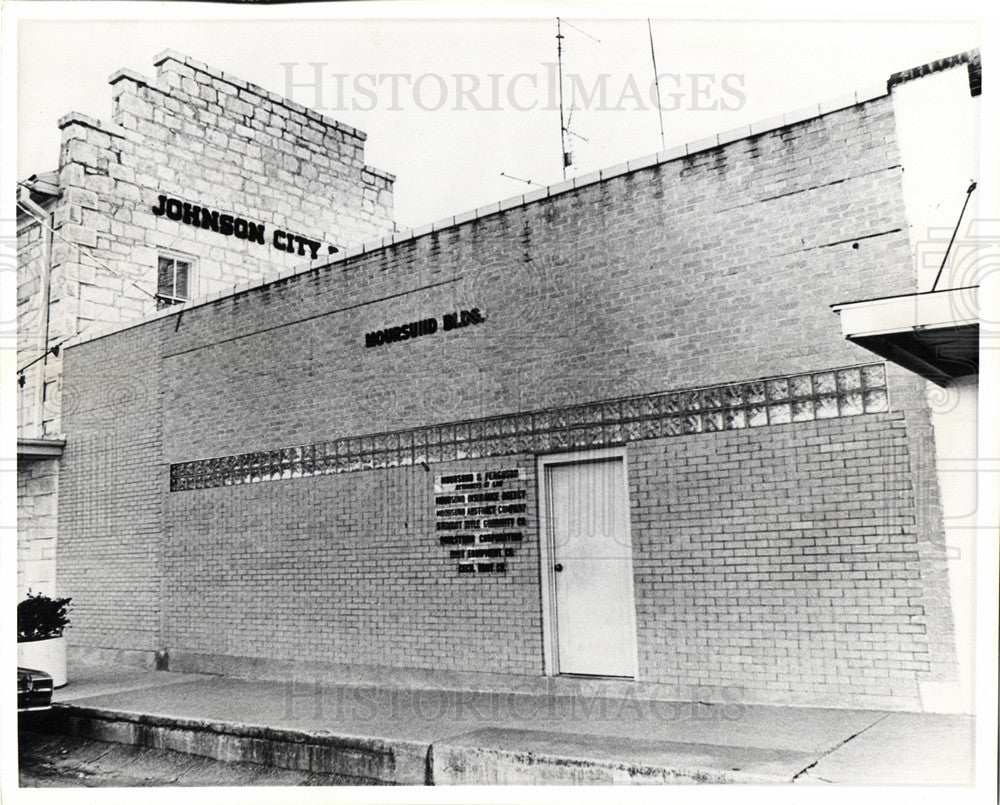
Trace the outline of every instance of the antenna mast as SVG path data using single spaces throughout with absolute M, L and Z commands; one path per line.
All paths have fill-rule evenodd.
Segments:
M 647 22 L 649 34 L 650 46 L 654 75 L 654 79 L 656 94 L 656 101 L 658 113 L 661 138 L 661 146 L 664 151 L 666 149 L 661 100 L 660 99 L 660 92 L 653 39 L 653 35 L 651 25 L 651 19 L 647 17 Z
M 572 158 L 566 148 L 566 142 L 565 138 L 566 130 L 564 118 L 562 53 L 562 41 L 564 37 L 561 32 L 561 18 L 557 16 L 557 48 L 559 99 L 561 150 L 562 152 L 562 169 L 564 181 L 566 178 L 566 169 L 572 162 Z

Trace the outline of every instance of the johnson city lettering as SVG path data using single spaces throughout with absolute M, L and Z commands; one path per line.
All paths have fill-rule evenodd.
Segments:
M 267 243 L 265 224 L 252 221 L 240 216 L 221 212 L 165 195 L 158 195 L 158 204 L 151 209 L 155 216 L 162 216 L 191 226 L 263 245 Z M 276 228 L 270 240 L 273 248 L 286 252 L 306 256 L 313 260 L 317 259 L 322 242 Z M 340 250 L 336 246 L 331 245 L 326 248 L 330 255 Z

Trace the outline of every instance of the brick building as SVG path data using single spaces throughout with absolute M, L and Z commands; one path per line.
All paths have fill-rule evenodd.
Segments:
M 18 201 L 18 367 L 22 367 L 18 401 L 19 590 L 50 590 L 54 583 L 59 456 L 65 443 L 60 411 L 72 404 L 72 391 L 62 398 L 60 344 L 96 326 L 126 323 L 165 306 L 233 289 L 238 283 L 255 280 L 278 267 L 300 266 L 320 254 L 330 256 L 346 245 L 392 232 L 392 176 L 364 163 L 364 133 L 190 58 L 168 51 L 156 58 L 157 75 L 150 79 L 125 68 L 112 75 L 113 115 L 111 124 L 71 112 L 59 121 L 62 143 L 58 169 L 20 182 Z
M 632 162 L 317 259 L 313 264 L 223 290 L 76 338 L 62 350 L 64 451 L 59 476 L 58 588 L 76 604 L 71 643 L 77 655 L 177 669 L 401 680 L 482 688 L 628 693 L 707 700 L 957 710 L 969 659 L 957 651 L 948 508 L 959 505 L 942 493 L 934 434 L 959 408 L 935 408 L 925 377 L 842 328 L 832 304 L 928 291 L 917 225 L 954 225 L 957 211 L 926 194 L 963 194 L 965 158 L 975 160 L 977 130 L 911 141 L 901 126 L 932 91 L 975 118 L 979 57 L 966 54 L 893 79 L 884 87 Z M 944 367 L 934 381 L 973 401 L 975 366 Z M 923 147 L 952 166 L 947 185 L 923 180 Z M 152 176 L 141 191 L 146 206 L 176 192 Z M 194 242 L 213 233 L 181 228 Z

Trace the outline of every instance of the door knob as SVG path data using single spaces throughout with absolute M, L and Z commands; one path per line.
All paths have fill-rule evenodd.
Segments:
M 560 563 L 556 563 L 553 568 L 555 572 L 561 572 L 563 569 L 563 565 Z

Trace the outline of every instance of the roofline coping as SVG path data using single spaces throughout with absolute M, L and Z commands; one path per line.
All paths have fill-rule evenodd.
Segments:
M 57 124 L 60 131 L 73 124 L 80 125 L 97 130 L 115 137 L 126 139 L 136 136 L 135 134 L 112 123 L 108 123 L 79 112 L 69 112 L 60 118 Z
M 979 48 L 975 48 L 968 51 L 946 57 L 911 68 L 893 73 L 887 81 L 887 88 L 891 91 L 895 86 L 925 77 L 933 74 L 965 65 L 973 69 L 981 69 L 981 54 Z
M 112 73 L 107 82 L 113 86 L 120 81 L 126 79 L 147 86 L 150 84 L 150 79 L 136 71 L 129 68 L 121 68 Z
M 395 183 L 397 176 L 391 172 L 365 164 L 362 169 L 362 173 L 368 172 L 391 183 Z

